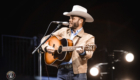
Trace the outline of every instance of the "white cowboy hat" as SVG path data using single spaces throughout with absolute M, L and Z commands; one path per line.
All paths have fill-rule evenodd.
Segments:
M 79 16 L 85 18 L 85 22 L 93 22 L 94 20 L 91 15 L 87 13 L 87 9 L 79 5 L 74 5 L 72 11 L 70 12 L 64 12 L 63 15 L 68 16 L 72 15 Z

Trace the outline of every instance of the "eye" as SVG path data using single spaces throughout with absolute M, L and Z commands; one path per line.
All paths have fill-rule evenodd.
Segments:
M 73 20 L 73 17 L 72 18 Z
M 76 18 L 72 17 L 73 20 Z

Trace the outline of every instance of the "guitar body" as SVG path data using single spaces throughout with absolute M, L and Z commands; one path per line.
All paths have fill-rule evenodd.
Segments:
M 46 40 L 46 44 L 48 41 L 49 46 L 50 46 L 54 47 L 55 51 L 54 53 L 47 53 L 49 52 L 44 53 L 45 64 L 46 63 L 48 65 L 58 67 L 58 65 L 62 63 L 63 62 L 67 62 L 71 59 L 72 53 L 72 51 L 66 51 L 62 52 L 62 50 L 61 50 L 63 46 L 73 46 L 73 44 L 71 40 L 67 39 L 54 36 L 52 36 L 47 42 Z

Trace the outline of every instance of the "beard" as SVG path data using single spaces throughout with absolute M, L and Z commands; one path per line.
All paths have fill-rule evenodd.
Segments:
M 72 27 L 69 27 L 73 30 L 76 29 L 79 25 L 79 19 L 77 22 L 73 23 L 72 22 Z

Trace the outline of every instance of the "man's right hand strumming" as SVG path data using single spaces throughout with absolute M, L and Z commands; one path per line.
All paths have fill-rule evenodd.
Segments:
M 51 53 L 55 52 L 55 50 L 52 46 L 49 46 L 45 47 L 46 49 L 45 48 L 46 52 Z

